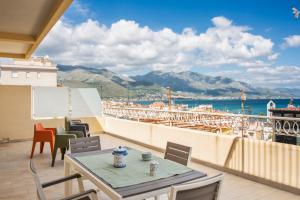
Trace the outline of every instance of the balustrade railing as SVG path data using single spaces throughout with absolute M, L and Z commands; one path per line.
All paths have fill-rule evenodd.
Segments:
M 252 137 L 263 140 L 268 140 L 272 139 L 273 134 L 280 134 L 294 136 L 300 136 L 300 118 L 275 117 L 271 117 L 254 115 L 232 114 L 227 113 L 205 112 L 175 111 L 162 110 L 139 108 L 112 107 L 106 106 L 103 109 L 103 113 L 108 116 L 125 119 L 168 125 L 205 131 L 226 134 L 235 134 L 243 136 Z

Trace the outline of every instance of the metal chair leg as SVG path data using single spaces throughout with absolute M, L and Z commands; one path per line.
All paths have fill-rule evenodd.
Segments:
M 52 155 L 52 162 L 51 167 L 54 167 L 56 157 L 57 151 L 57 149 L 59 148 L 55 147 Z

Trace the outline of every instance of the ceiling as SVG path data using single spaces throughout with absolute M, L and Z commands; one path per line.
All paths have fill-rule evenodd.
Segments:
M 39 45 L 44 38 L 51 29 L 63 14 L 72 2 L 74 0 L 0 0 L 0 57 L 28 59 Z

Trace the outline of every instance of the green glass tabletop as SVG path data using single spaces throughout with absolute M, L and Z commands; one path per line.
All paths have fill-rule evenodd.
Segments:
M 158 169 L 156 176 L 150 176 L 150 161 L 143 161 L 141 158 L 141 152 L 136 150 L 130 149 L 126 157 L 126 161 L 127 165 L 125 168 L 115 168 L 113 165 L 113 160 L 114 158 L 111 152 L 96 154 L 92 155 L 76 156 L 74 158 L 89 170 L 109 184 L 114 188 L 124 187 L 133 185 L 152 181 L 169 177 L 185 173 L 192 171 L 193 170 L 185 166 L 169 160 L 163 159 L 152 155 L 152 160 L 156 160 L 159 164 Z

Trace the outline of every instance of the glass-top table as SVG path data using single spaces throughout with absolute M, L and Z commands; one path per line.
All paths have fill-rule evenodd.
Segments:
M 73 154 L 69 154 L 65 156 L 65 174 L 66 176 L 70 175 L 72 170 L 74 170 L 82 175 L 86 179 L 88 179 L 96 185 L 102 191 L 108 195 L 112 199 L 143 199 L 164 194 L 170 191 L 172 185 L 179 184 L 201 178 L 206 176 L 206 174 L 192 169 L 178 163 L 153 156 L 152 160 L 155 160 L 159 162 L 159 169 L 156 176 L 149 176 L 149 165 L 150 161 L 143 161 L 141 158 L 141 152 L 134 149 L 128 148 L 128 155 L 126 156 L 127 166 L 124 168 L 113 168 L 113 160 L 112 149 Z M 72 191 L 71 181 L 70 182 L 65 183 L 65 191 L 66 195 L 70 195 Z

